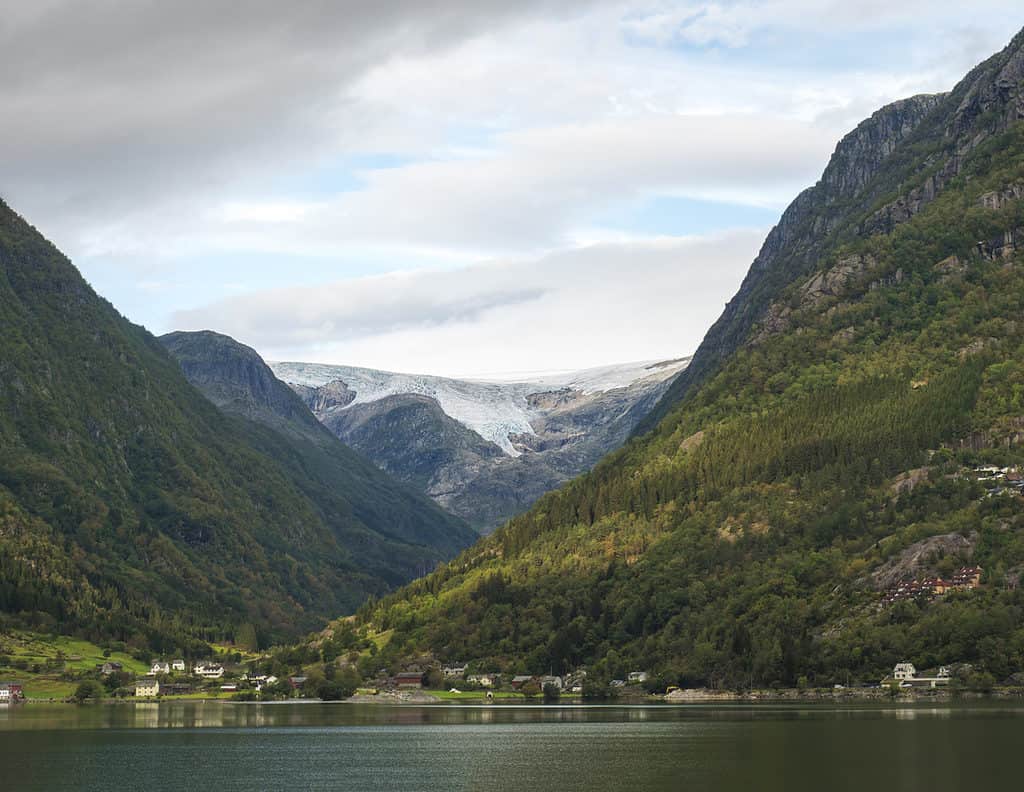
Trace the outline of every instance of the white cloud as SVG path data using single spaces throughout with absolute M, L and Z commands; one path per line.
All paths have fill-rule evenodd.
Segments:
M 449 371 L 480 369 L 494 344 L 508 357 L 587 357 L 557 362 L 566 367 L 663 354 L 648 349 L 657 337 L 688 350 L 734 289 L 752 256 L 752 245 L 721 241 L 714 251 L 697 243 L 644 239 L 651 230 L 617 222 L 654 197 L 679 196 L 779 208 L 818 175 L 839 136 L 887 101 L 918 92 L 948 89 L 967 68 L 1000 47 L 1024 20 L 1016 1 L 980 0 L 976 3 L 812 0 L 527 0 L 510 4 L 504 0 L 252 1 L 242 15 L 230 0 L 120 3 L 113 0 L 8 2 L 0 32 L 0 96 L 6 119 L 0 142 L 0 192 L 84 266 L 85 274 L 135 320 L 167 330 L 169 317 L 238 333 L 259 347 L 343 362 Z M 633 267 L 640 267 L 676 305 L 675 310 L 650 307 L 651 319 L 604 337 L 594 329 L 594 315 L 580 309 L 577 321 L 551 324 L 553 316 L 575 316 L 578 294 L 610 316 L 631 291 Z M 698 261 L 711 261 L 729 282 L 711 297 Z M 353 274 L 426 267 L 430 273 L 359 280 Z M 584 279 L 576 290 L 541 276 L 538 266 Z M 328 285 L 290 292 L 288 285 L 315 280 Z M 605 339 L 593 348 L 576 327 Z M 558 333 L 545 344 L 535 328 Z
M 692 352 L 707 326 L 717 317 L 759 247 L 764 230 L 731 232 L 706 238 L 643 240 L 557 252 L 537 259 L 474 266 L 454 271 L 423 271 L 341 281 L 308 288 L 272 289 L 224 299 L 200 309 L 177 313 L 175 326 L 194 330 L 214 327 L 258 348 L 268 359 L 298 359 L 459 376 L 481 376 L 510 371 L 576 368 L 627 360 L 673 357 Z

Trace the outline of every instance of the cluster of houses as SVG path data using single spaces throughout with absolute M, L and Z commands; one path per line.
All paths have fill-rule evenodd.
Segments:
M 934 676 L 918 676 L 917 670 L 911 662 L 902 662 L 895 665 L 892 676 L 882 680 L 882 685 L 896 683 L 901 688 L 921 687 L 932 688 L 948 685 L 951 679 L 951 669 L 947 666 L 941 666 Z
M 22 683 L 18 682 L 9 681 L 7 682 L 0 682 L 0 704 L 7 704 L 16 703 L 24 699 L 24 695 Z
M 1000 467 L 992 465 L 974 467 L 974 473 L 978 482 L 985 482 L 987 486 L 987 491 L 990 496 L 1002 494 L 1007 491 L 1024 494 L 1024 475 L 1015 467 Z
M 194 686 L 187 682 L 159 681 L 157 677 L 188 673 L 189 667 L 183 659 L 169 661 L 155 661 L 144 678 L 135 681 L 135 697 L 155 697 L 159 695 L 184 695 L 193 692 Z M 223 677 L 224 669 L 222 665 L 212 663 L 200 662 L 191 667 L 191 674 L 209 680 L 216 680 Z M 101 673 L 107 674 L 122 670 L 120 663 L 106 663 L 100 667 Z M 226 683 L 221 686 L 221 690 L 227 692 L 237 691 L 237 684 Z
M 560 692 L 582 693 L 587 671 L 582 669 L 564 676 L 553 675 L 515 675 L 507 679 L 497 673 L 477 673 L 467 674 L 467 664 L 453 664 L 442 667 L 441 671 L 447 684 L 462 682 L 488 690 L 495 689 L 504 685 L 514 691 L 521 691 L 529 686 L 541 691 L 550 687 Z M 419 671 L 400 672 L 387 680 L 387 686 L 399 689 L 419 689 L 425 687 L 427 675 Z M 628 674 L 627 679 L 611 681 L 613 687 L 641 684 L 647 681 L 648 673 L 644 671 L 633 671 Z
M 949 580 L 938 577 L 929 577 L 919 580 L 904 581 L 888 589 L 883 596 L 882 605 L 890 605 L 900 601 L 907 600 L 929 599 L 946 594 L 951 591 L 975 589 L 980 585 L 980 581 L 983 570 L 981 566 L 969 566 L 960 568 Z

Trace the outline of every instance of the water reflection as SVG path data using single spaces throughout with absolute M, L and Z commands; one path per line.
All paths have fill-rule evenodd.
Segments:
M 30 704 L 13 707 L 0 707 L 0 731 L 84 729 L 192 729 L 223 728 L 246 729 L 351 726 L 512 725 L 543 724 L 716 722 L 739 723 L 769 720 L 790 722 L 894 719 L 907 722 L 922 718 L 938 720 L 976 716 L 1009 718 L 1024 716 L 1024 708 L 1014 704 L 928 705 L 850 706 L 770 704 L 650 706 L 590 705 L 437 705 L 403 706 L 309 702 L 255 703 L 184 700 L 180 701 L 115 703 L 76 706 L 51 704 Z
M 1019 780 L 1016 759 L 1024 712 L 1019 706 L 898 706 L 848 707 L 801 705 L 566 706 L 462 705 L 409 706 L 178 701 L 74 707 L 32 704 L 0 712 L 0 762 L 5 769 L 0 785 L 4 789 L 74 790 L 215 788 L 220 792 L 267 789 L 382 790 L 460 790 L 480 792 L 585 788 L 594 792 L 667 792 L 685 789 L 796 791 L 873 788 L 962 792 L 963 779 L 970 777 L 974 785 L 1001 788 Z

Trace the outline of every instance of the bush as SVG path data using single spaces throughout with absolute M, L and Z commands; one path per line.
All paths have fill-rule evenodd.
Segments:
M 104 687 L 99 681 L 92 679 L 86 679 L 81 682 L 76 689 L 73 698 L 77 703 L 83 703 L 87 701 L 100 701 L 105 697 L 106 691 Z

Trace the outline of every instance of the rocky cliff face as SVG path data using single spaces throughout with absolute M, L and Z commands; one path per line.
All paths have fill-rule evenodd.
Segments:
M 929 205 L 960 174 L 965 155 L 1024 117 L 1024 31 L 1002 51 L 974 69 L 950 93 L 916 96 L 890 104 L 873 114 L 840 141 L 818 183 L 801 193 L 785 211 L 778 224 L 769 234 L 741 286 L 704 339 L 687 370 L 673 384 L 662 401 L 638 426 L 638 431 L 649 431 L 679 401 L 718 369 L 724 359 L 748 340 L 780 293 L 793 279 L 827 266 L 822 254 L 848 239 L 890 232 Z
M 382 469 L 427 494 L 438 503 L 485 533 L 527 508 L 542 495 L 589 468 L 626 439 L 639 420 L 652 408 L 687 361 L 678 360 L 576 373 L 539 382 L 479 383 L 339 367 L 286 364 L 273 364 L 325 426 L 341 440 L 369 457 Z
M 227 336 L 209 331 L 195 332 L 173 332 L 160 337 L 162 343 L 178 361 L 187 379 L 222 410 L 279 428 L 288 427 L 290 431 L 319 434 L 319 428 L 312 414 L 290 388 L 275 377 L 269 367 L 255 351 Z M 331 398 L 331 392 L 323 397 Z

